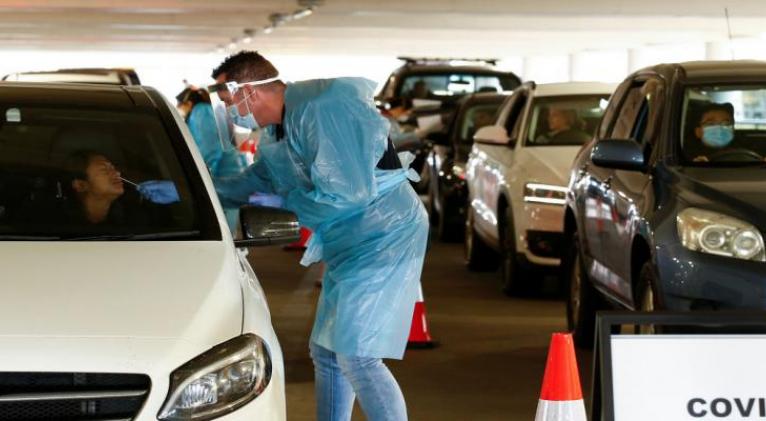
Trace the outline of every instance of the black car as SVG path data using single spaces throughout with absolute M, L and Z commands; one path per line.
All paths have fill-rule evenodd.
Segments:
M 376 98 L 378 105 L 384 108 L 400 106 L 416 97 L 446 101 L 454 101 L 467 94 L 490 91 L 496 92 L 511 91 L 521 84 L 521 79 L 513 73 L 497 70 L 494 66 L 497 60 L 492 59 L 476 60 L 440 58 L 422 58 L 398 57 L 406 63 L 392 72 Z M 422 93 L 416 90 L 421 86 L 426 89 Z M 425 85 L 418 85 L 418 82 L 425 82 Z
M 128 68 L 76 68 L 74 69 L 62 69 L 50 71 L 38 71 L 13 73 L 3 77 L 3 81 L 40 82 L 73 83 L 103 84 L 108 85 L 141 85 L 139 78 L 134 69 Z
M 495 68 L 497 60 L 493 59 L 420 58 L 400 57 L 405 63 L 391 74 L 375 99 L 379 108 L 386 110 L 401 108 L 407 110 L 408 119 L 400 121 L 404 126 L 417 127 L 417 118 L 440 113 L 444 120 L 449 120 L 456 109 L 458 101 L 466 95 L 478 92 L 498 92 L 511 91 L 521 84 L 520 78 L 512 72 L 501 71 Z M 426 143 L 413 151 L 416 157 L 411 167 L 421 175 L 421 182 L 413 184 L 418 193 L 423 194 L 427 193 L 428 179 L 429 174 L 426 170 L 425 161 L 430 149 Z
M 766 68 L 765 62 L 731 62 L 697 62 L 655 65 L 632 74 L 615 90 L 593 142 L 580 152 L 573 165 L 566 202 L 565 233 L 570 248 L 564 263 L 564 280 L 569 284 L 568 321 L 579 345 L 592 345 L 595 312 L 605 305 L 640 311 L 675 310 L 762 309 L 766 307 L 766 257 L 763 236 L 766 226 Z
M 429 172 L 428 207 L 432 222 L 437 225 L 436 233 L 441 241 L 461 241 L 464 233 L 465 217 L 467 202 L 467 191 L 465 179 L 465 166 L 473 144 L 473 136 L 478 129 L 484 126 L 493 124 L 497 111 L 508 95 L 488 93 L 479 93 L 464 97 L 459 101 L 457 110 L 445 131 L 433 133 L 428 138 L 434 143 L 426 161 Z

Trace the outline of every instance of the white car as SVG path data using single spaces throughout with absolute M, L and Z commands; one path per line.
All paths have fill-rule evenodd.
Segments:
M 239 247 L 295 241 L 299 228 L 294 215 L 279 209 L 244 207 L 241 212 L 245 240 L 233 241 L 204 163 L 180 117 L 158 92 L 148 87 L 93 86 L 69 84 L 0 83 L 0 346 L 0 419 L 29 420 L 286 420 L 283 359 L 261 286 Z
M 476 133 L 466 169 L 468 190 L 468 208 L 466 222 L 465 249 L 469 269 L 478 270 L 494 269 L 500 262 L 502 277 L 502 290 L 508 294 L 520 293 L 532 285 L 522 275 L 522 267 L 557 267 L 560 263 L 564 203 L 569 168 L 578 150 L 589 141 L 600 119 L 608 99 L 614 88 L 612 84 L 575 82 L 538 85 L 528 81 L 515 90 L 499 110 L 495 125 L 483 127 Z

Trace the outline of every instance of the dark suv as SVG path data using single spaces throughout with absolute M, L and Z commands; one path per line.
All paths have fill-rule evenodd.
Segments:
M 74 69 L 62 69 L 50 71 L 39 71 L 14 73 L 4 76 L 2 80 L 7 81 L 36 82 L 77 83 L 81 83 L 111 85 L 141 85 L 139 78 L 134 69 L 128 68 L 78 68 Z
M 457 110 L 459 100 L 467 95 L 479 92 L 510 92 L 522 83 L 517 75 L 511 72 L 504 72 L 495 68 L 497 60 L 491 59 L 418 58 L 406 57 L 398 57 L 406 63 L 393 71 L 375 99 L 378 107 L 385 110 L 399 107 L 409 110 L 407 119 L 399 122 L 406 126 L 417 127 L 419 117 L 441 113 L 443 121 L 449 121 Z M 412 152 L 417 156 L 411 167 L 421 175 L 422 181 L 413 184 L 419 194 L 427 194 L 430 173 L 425 165 L 426 157 L 430 151 L 430 145 L 426 142 Z M 427 105 L 420 106 L 418 100 Z
M 567 312 L 569 325 L 579 345 L 592 345 L 595 312 L 605 304 L 640 311 L 671 310 L 762 309 L 766 307 L 766 257 L 763 238 L 766 222 L 766 62 L 695 62 L 657 65 L 632 74 L 615 90 L 593 142 L 581 150 L 573 165 L 566 202 L 565 235 L 571 245 L 563 266 L 564 279 L 569 285 Z
M 384 108 L 400 106 L 415 98 L 439 100 L 453 105 L 460 97 L 477 92 L 494 92 L 511 91 L 521 84 L 520 78 L 512 72 L 503 72 L 495 68 L 496 60 L 492 59 L 481 60 L 398 57 L 406 63 L 393 71 L 376 98 L 377 105 Z M 417 92 L 419 82 L 425 82 L 423 94 Z

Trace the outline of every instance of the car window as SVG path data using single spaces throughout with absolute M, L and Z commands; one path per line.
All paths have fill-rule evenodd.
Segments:
M 473 135 L 482 127 L 494 124 L 497 112 L 501 104 L 499 101 L 495 103 L 483 104 L 476 104 L 469 107 L 463 114 L 461 119 L 458 123 L 458 150 L 457 152 L 459 156 L 467 156 L 473 143 Z
M 591 139 L 606 106 L 608 95 L 602 94 L 600 95 L 579 95 L 548 97 L 541 97 L 534 100 L 528 127 L 526 145 L 531 146 L 545 146 L 582 145 Z
M 766 85 L 739 86 L 721 85 L 690 87 L 685 90 L 681 129 L 679 139 L 685 163 L 689 165 L 707 165 L 722 166 L 756 164 L 762 165 L 766 152 Z
M 663 85 L 659 79 L 651 78 L 644 81 L 637 81 L 629 89 L 620 107 L 616 120 L 609 137 L 616 139 L 631 139 L 643 145 L 653 144 L 656 139 L 654 126 L 658 123 Z M 652 150 L 648 146 L 645 150 L 648 156 Z
M 642 89 L 643 83 L 635 83 L 627 93 L 620 107 L 616 120 L 609 137 L 617 139 L 631 139 L 634 132 L 634 128 L 644 105 L 645 98 Z
M 405 77 L 400 87 L 399 96 L 413 98 L 434 98 L 461 95 L 478 92 L 500 92 L 515 89 L 516 82 L 512 77 L 501 75 L 478 75 L 462 73 L 454 73 L 432 74 L 412 75 Z
M 520 91 L 515 96 L 511 104 L 511 106 L 505 126 L 510 139 L 517 139 L 520 128 L 521 127 L 523 111 L 527 102 L 528 95 L 526 91 Z
M 497 111 L 501 103 L 493 103 L 491 104 L 477 104 L 470 107 L 463 115 L 460 125 L 459 131 L 460 135 L 459 138 L 461 143 L 470 145 L 473 141 L 473 136 L 477 130 L 485 126 L 494 124 Z
M 9 104 L 0 104 L 0 223 L 0 238 L 47 237 L 59 239 L 73 239 L 106 237 L 144 239 L 169 238 L 202 238 L 200 218 L 209 211 L 200 212 L 200 206 L 209 206 L 209 202 L 195 196 L 166 130 L 156 113 L 118 110 L 63 108 Z
M 626 90 L 629 88 L 630 84 L 624 83 L 617 87 L 614 93 L 610 97 L 598 129 L 598 138 L 606 138 L 609 134 L 610 125 L 624 95 Z

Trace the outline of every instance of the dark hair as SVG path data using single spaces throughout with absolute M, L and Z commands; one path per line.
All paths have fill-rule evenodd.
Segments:
M 192 107 L 200 103 L 206 103 L 210 104 L 211 102 L 209 95 L 204 89 L 195 88 L 187 87 L 180 93 L 176 97 L 177 103 L 180 104 L 190 101 L 192 102 Z
M 698 125 L 702 122 L 702 119 L 705 114 L 712 111 L 722 111 L 727 113 L 733 120 L 734 113 L 734 109 L 732 104 L 727 102 L 725 103 L 715 103 L 711 102 L 706 104 L 700 108 L 697 119 Z
M 255 51 L 242 51 L 228 57 L 216 68 L 212 71 L 212 76 L 215 80 L 224 73 L 227 81 L 235 81 L 241 83 L 258 80 L 262 80 L 278 76 L 278 72 L 271 62 Z
M 87 177 L 86 170 L 92 159 L 98 156 L 105 156 L 104 154 L 93 150 L 81 149 L 73 152 L 68 155 L 65 162 L 65 167 L 69 175 L 70 181 L 77 179 L 85 180 Z

